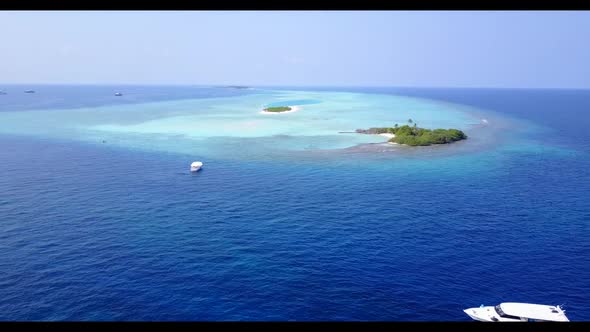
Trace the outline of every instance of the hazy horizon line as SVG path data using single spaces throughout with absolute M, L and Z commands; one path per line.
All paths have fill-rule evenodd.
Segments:
M 245 87 L 275 88 L 288 87 L 330 88 L 390 88 L 413 89 L 484 89 L 507 90 L 582 90 L 590 90 L 590 88 L 584 87 L 523 87 L 519 86 L 511 87 L 485 86 L 451 86 L 403 85 L 338 85 L 318 84 L 320 85 L 303 84 L 283 85 L 285 84 L 274 85 L 270 84 L 264 85 L 258 85 L 238 83 L 218 83 L 214 84 L 194 83 L 103 83 L 37 83 L 33 82 L 25 83 L 17 83 L 1 82 L 0 86 L 47 86 L 122 86 L 169 87 L 192 87 L 230 87 L 234 86 Z

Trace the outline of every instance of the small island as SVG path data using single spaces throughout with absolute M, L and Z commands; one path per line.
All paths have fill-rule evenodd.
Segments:
M 261 113 L 266 114 L 277 114 L 292 113 L 297 111 L 301 109 L 299 106 L 278 106 L 274 107 L 268 107 L 263 109 Z
M 366 130 L 362 129 L 358 129 L 354 132 L 365 134 L 388 135 L 392 138 L 388 139 L 390 143 L 402 144 L 412 146 L 427 146 L 435 144 L 446 144 L 466 139 L 468 137 L 461 130 L 455 129 L 436 129 L 432 130 L 418 127 L 414 122 L 414 126 L 407 125 L 390 127 L 372 128 Z M 407 122 L 412 123 L 411 119 Z
M 225 86 L 226 88 L 239 89 L 251 89 L 251 88 L 247 86 L 231 85 L 229 86 Z
M 293 109 L 290 107 L 286 106 L 283 106 L 279 107 L 273 107 L 265 108 L 264 111 L 267 112 L 279 112 L 277 113 L 290 111 Z

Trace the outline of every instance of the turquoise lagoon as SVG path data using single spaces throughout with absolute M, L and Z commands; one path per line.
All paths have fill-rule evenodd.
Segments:
M 428 128 L 458 128 L 467 132 L 474 142 L 480 141 L 491 128 L 498 128 L 505 120 L 491 120 L 495 116 L 464 106 L 424 99 L 383 94 L 319 91 L 299 91 L 260 90 L 252 94 L 231 97 L 191 99 L 71 109 L 35 110 L 23 112 L 0 112 L 0 133 L 40 136 L 61 139 L 70 139 L 99 144 L 106 144 L 135 149 L 162 151 L 191 155 L 195 158 L 238 158 L 243 159 L 276 158 L 295 155 L 301 158 L 301 152 L 313 152 L 321 151 L 326 155 L 345 152 L 358 152 L 377 148 L 389 152 L 401 149 L 386 143 L 387 138 L 379 136 L 354 134 L 354 129 L 407 123 L 410 118 L 420 126 Z M 267 106 L 299 105 L 302 109 L 294 113 L 277 114 L 265 114 L 260 111 Z M 486 126 L 481 123 L 484 116 L 489 120 Z M 466 142 L 468 148 L 475 145 Z

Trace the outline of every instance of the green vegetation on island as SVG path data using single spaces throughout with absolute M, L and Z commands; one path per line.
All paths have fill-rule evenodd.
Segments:
M 264 111 L 269 112 L 284 112 L 292 110 L 291 107 L 282 106 L 280 107 L 273 107 L 265 108 Z
M 388 141 L 390 142 L 412 146 L 427 146 L 435 144 L 446 144 L 465 139 L 468 137 L 460 130 L 456 129 L 434 129 L 434 130 L 417 127 L 417 124 L 410 119 L 408 123 L 413 123 L 413 126 L 408 125 L 398 126 L 396 123 L 394 127 L 375 128 L 371 128 L 367 130 L 357 129 L 356 133 L 375 134 L 392 134 L 396 135 Z

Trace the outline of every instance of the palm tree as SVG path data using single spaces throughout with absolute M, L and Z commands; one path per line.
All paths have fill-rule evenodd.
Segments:
M 411 123 L 409 124 L 413 123 L 413 121 L 410 117 L 410 119 L 408 119 L 408 123 Z
M 398 124 L 396 123 L 394 126 L 394 128 L 398 128 Z

